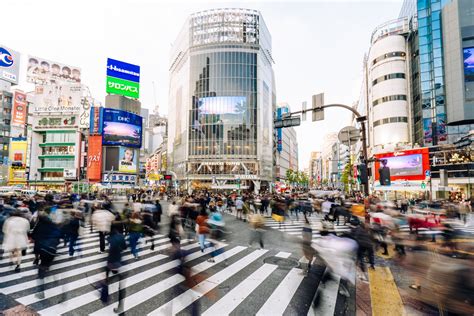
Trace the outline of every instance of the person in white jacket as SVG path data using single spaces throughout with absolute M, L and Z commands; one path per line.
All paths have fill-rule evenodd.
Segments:
M 100 251 L 101 253 L 105 251 L 105 235 L 110 232 L 112 222 L 115 218 L 114 214 L 107 210 L 103 209 L 98 209 L 93 212 L 92 217 L 92 222 L 94 226 L 99 232 L 99 239 Z
M 3 229 L 4 236 L 3 245 L 3 249 L 5 253 L 10 252 L 11 262 L 16 265 L 15 272 L 20 272 L 20 266 L 22 259 L 22 250 L 27 249 L 28 245 L 28 233 L 30 229 L 30 223 L 26 218 L 22 217 L 20 212 L 14 211 L 8 219 L 4 222 Z

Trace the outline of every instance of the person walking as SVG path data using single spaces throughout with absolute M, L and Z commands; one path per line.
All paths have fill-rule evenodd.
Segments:
M 156 199 L 155 206 L 156 208 L 154 212 L 153 213 L 153 220 L 155 224 L 156 228 L 157 230 L 159 226 L 161 221 L 161 217 L 163 213 L 162 206 L 159 199 Z
M 76 243 L 79 236 L 79 232 L 81 224 L 82 218 L 82 213 L 79 211 L 74 210 L 73 212 L 72 210 L 72 216 L 68 223 L 66 224 L 65 231 L 68 237 L 69 245 L 69 256 L 73 256 L 74 255 Z
M 207 211 L 205 209 L 201 209 L 200 215 L 197 217 L 196 221 L 196 225 L 199 243 L 200 244 L 201 252 L 203 252 L 206 247 L 206 237 L 209 233 L 209 227 L 207 223 L 208 217 Z
M 263 235 L 264 231 L 264 227 L 265 221 L 262 215 L 258 213 L 254 213 L 249 216 L 249 223 L 252 230 L 251 235 L 251 237 L 249 243 L 249 247 L 251 247 L 256 240 L 259 244 L 261 249 L 264 249 Z
M 151 241 L 151 245 L 150 250 L 154 251 L 154 236 L 156 233 L 156 229 L 157 227 L 155 222 L 153 219 L 153 215 L 151 211 L 150 210 L 146 210 L 142 212 L 143 226 L 143 232 L 145 236 L 150 238 L 145 242 Z
M 28 244 L 28 233 L 30 229 L 30 225 L 29 221 L 25 218 L 21 216 L 21 212 L 14 210 L 6 220 L 3 225 L 3 231 L 4 235 L 3 244 L 3 249 L 5 253 L 10 252 L 10 256 L 11 262 L 15 265 L 15 272 L 20 272 L 20 267 L 22 259 L 22 252 L 27 250 Z
M 307 276 L 311 268 L 311 264 L 314 258 L 316 250 L 312 247 L 312 232 L 313 234 L 312 228 L 306 214 L 307 213 L 303 213 L 305 222 L 303 227 L 302 230 L 302 246 L 303 254 L 305 258 L 308 262 L 305 268 L 303 268 L 302 274 Z
M 244 203 L 242 199 L 242 197 L 238 197 L 235 202 L 236 214 L 236 218 L 241 220 L 243 219 L 242 215 L 243 211 Z
M 105 236 L 110 232 L 111 224 L 115 217 L 110 211 L 103 209 L 98 209 L 93 212 L 92 217 L 92 223 L 99 232 L 99 245 L 101 253 L 105 252 Z
M 129 224 L 129 242 L 131 250 L 132 255 L 137 259 L 138 259 L 138 252 L 137 247 L 139 239 L 142 237 L 143 231 L 143 222 L 140 213 L 134 212 L 133 212 L 130 219 Z

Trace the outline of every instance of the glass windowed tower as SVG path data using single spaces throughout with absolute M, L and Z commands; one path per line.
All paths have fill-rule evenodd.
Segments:
M 181 32 L 173 45 L 170 72 L 169 111 L 169 134 L 168 151 L 170 166 L 181 188 L 186 190 L 213 189 L 231 190 L 248 189 L 256 191 L 270 187 L 273 167 L 273 114 L 276 106 L 275 85 L 272 67 L 273 61 L 271 53 L 271 37 L 266 27 L 262 16 L 258 11 L 243 9 L 214 9 L 193 14 L 187 19 Z

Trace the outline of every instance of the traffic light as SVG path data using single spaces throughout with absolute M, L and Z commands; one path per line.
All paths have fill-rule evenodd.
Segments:
M 368 172 L 367 165 L 364 163 L 357 165 L 358 173 L 358 180 L 360 184 L 364 184 L 368 183 Z
M 379 173 L 380 185 L 386 186 L 390 186 L 391 185 L 390 174 L 390 169 L 387 165 L 387 160 L 383 159 L 385 160 L 381 160 L 382 166 L 379 170 L 378 169 Z
M 421 185 L 421 189 L 426 189 L 426 185 L 425 182 L 422 182 Z

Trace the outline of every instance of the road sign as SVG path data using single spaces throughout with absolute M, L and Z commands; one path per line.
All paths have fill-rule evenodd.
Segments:
M 301 120 L 300 117 L 293 117 L 288 119 L 278 120 L 274 121 L 274 127 L 277 128 L 285 128 L 294 126 L 298 126 L 301 124 Z
M 426 170 L 425 173 L 425 177 L 431 177 L 431 171 L 430 170 Z
M 308 114 L 304 111 L 307 109 L 307 103 L 305 100 L 302 104 L 302 120 L 305 121 L 306 121 L 307 115 Z
M 339 134 L 338 132 L 338 137 L 339 141 L 345 145 L 349 146 L 351 144 L 355 144 L 360 138 L 360 130 L 352 126 L 347 126 L 340 130 Z
M 324 93 L 320 93 L 312 96 L 312 109 L 313 107 L 312 116 L 312 122 L 317 121 L 324 120 L 324 109 L 322 108 L 324 104 Z

